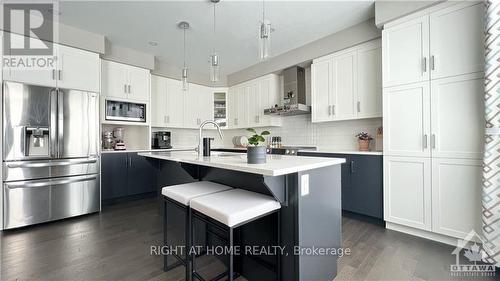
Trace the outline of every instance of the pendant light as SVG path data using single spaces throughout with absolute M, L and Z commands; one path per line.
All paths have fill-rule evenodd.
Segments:
M 259 35 L 259 57 L 261 61 L 267 60 L 270 56 L 270 46 L 271 32 L 272 30 L 270 21 L 265 18 L 265 5 L 264 0 L 262 2 L 262 21 L 260 22 Z
M 213 22 L 213 41 L 214 39 L 213 46 L 213 52 L 211 56 L 210 57 L 210 79 L 213 83 L 219 81 L 220 77 L 219 68 L 219 55 L 217 54 L 215 46 L 216 46 L 216 4 L 221 0 L 210 0 L 213 4 L 213 17 L 214 15 Z
M 188 90 L 188 69 L 186 63 L 186 31 L 190 26 L 188 22 L 183 21 L 178 23 L 178 27 L 182 29 L 183 31 L 183 59 L 184 61 L 182 70 L 181 74 L 182 88 L 183 92 Z

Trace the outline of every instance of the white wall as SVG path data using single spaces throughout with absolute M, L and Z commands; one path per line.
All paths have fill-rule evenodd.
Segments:
M 282 54 L 272 57 L 268 60 L 254 65 L 244 69 L 228 75 L 227 80 L 228 87 L 230 86 L 262 76 L 267 74 L 280 72 L 289 67 L 311 61 L 316 58 L 368 41 L 381 37 L 381 31 L 374 25 L 374 19 L 370 19 L 315 41 Z
M 427 1 L 423 0 L 417 1 L 399 0 L 377 0 L 375 3 L 375 22 L 376 26 L 380 27 L 388 22 L 407 15 L 417 11 L 431 6 L 440 2 L 445 2 L 442 0 L 429 0 Z

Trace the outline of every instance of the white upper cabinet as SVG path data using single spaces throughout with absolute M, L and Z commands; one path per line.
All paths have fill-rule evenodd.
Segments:
M 429 78 L 429 16 L 423 16 L 392 27 L 385 28 L 382 32 L 383 67 L 383 79 L 384 87 L 404 84 L 424 81 Z
M 394 156 L 430 157 L 430 96 L 428 83 L 422 82 L 422 83 L 399 86 L 384 89 L 383 105 L 384 115 L 383 121 L 384 133 L 384 154 Z
M 397 223 L 424 230 L 431 230 L 432 226 L 431 217 L 432 204 L 431 189 L 431 161 L 429 158 L 409 157 L 400 157 L 384 156 L 384 220 L 395 223 Z
M 463 2 L 430 14 L 430 66 L 432 79 L 483 71 L 485 62 L 484 55 L 484 4 L 480 2 Z
M 333 96 L 335 99 L 332 110 L 333 120 L 354 119 L 357 115 L 356 105 L 357 103 L 357 51 L 352 51 L 333 58 L 333 78 L 332 82 L 333 90 Z
M 36 69 L 27 67 L 23 68 L 13 67 L 7 64 L 3 66 L 3 79 L 6 80 L 30 84 L 51 87 L 56 87 L 95 92 L 100 92 L 100 60 L 98 54 L 70 47 L 48 42 L 43 43 L 53 47 L 53 56 L 49 57 L 50 60 L 43 60 L 51 65 Z M 21 44 L 25 40 L 24 36 L 14 34 L 10 34 L 13 44 Z M 39 42 L 37 39 L 29 38 L 32 45 Z M 5 54 L 10 56 L 10 53 Z
M 312 122 L 318 122 L 382 117 L 382 83 L 380 70 L 381 66 L 381 41 L 378 39 L 314 60 L 311 66 L 311 88 Z
M 363 118 L 382 117 L 382 75 L 381 71 L 382 59 L 381 40 L 375 40 L 370 44 L 366 44 L 358 50 L 357 57 L 357 77 L 358 81 L 357 86 L 357 93 L 358 103 L 356 104 L 358 117 Z
M 433 80 L 431 84 L 431 135 L 432 157 L 438 157 L 481 159 L 483 154 L 485 121 L 484 120 L 484 78 L 482 73 L 475 73 L 448 78 Z
M 100 92 L 100 79 L 101 75 L 100 59 L 98 54 L 69 47 L 60 45 L 58 48 L 58 63 L 57 82 L 57 86 L 61 88 L 74 89 L 95 92 Z
M 167 103 L 165 110 L 165 114 L 164 119 L 166 123 L 166 127 L 183 127 L 184 111 L 184 101 L 186 92 L 182 90 L 182 83 L 178 80 L 162 78 L 166 80 L 167 95 L 166 99 Z
M 183 92 L 184 102 L 184 128 L 198 128 L 200 124 L 204 121 L 209 120 L 213 120 L 213 96 L 212 91 L 210 87 L 194 84 L 189 84 L 189 89 Z
M 276 126 L 281 126 L 281 117 L 264 115 L 264 110 L 273 106 L 279 103 L 279 77 L 273 73 L 265 76 L 236 85 L 229 88 L 228 103 L 228 112 L 229 128 L 236 128 L 259 127 Z
M 447 7 L 423 16 L 400 23 L 387 25 L 382 32 L 383 52 L 383 82 L 385 87 L 411 83 L 484 71 L 484 4 L 480 2 L 472 2 L 464 1 L 456 3 L 450 3 Z
M 102 60 L 102 95 L 109 97 L 111 97 L 123 99 L 127 99 L 127 71 L 126 67 L 122 64 L 110 61 Z
M 311 66 L 311 89 L 312 117 L 312 121 L 315 122 L 329 121 L 332 117 L 332 105 L 334 102 L 333 93 L 331 84 L 332 74 L 332 67 L 333 61 L 328 59 L 326 60 L 314 62 Z
M 432 217 L 433 231 L 438 233 L 464 239 L 471 230 L 480 232 L 481 228 L 481 203 L 482 161 L 478 160 L 432 158 Z
M 150 72 L 149 70 L 136 67 L 128 67 L 128 99 L 143 101 L 150 101 Z
M 167 103 L 167 79 L 159 76 L 151 75 L 151 106 L 152 110 L 151 119 L 151 126 L 156 127 L 167 127 L 167 109 L 166 111 Z
M 32 68 L 11 66 L 10 63 L 3 64 L 3 80 L 12 81 L 42 86 L 52 87 L 56 87 L 57 78 L 56 74 L 57 70 L 57 45 L 50 42 L 43 42 L 47 45 L 52 45 L 53 49 L 53 55 L 50 64 L 41 68 Z M 4 36 L 9 36 L 11 40 L 11 45 L 16 46 L 24 46 L 25 37 L 20 35 L 9 33 L 5 33 Z M 40 40 L 30 38 L 30 46 L 31 46 Z M 11 54 L 10 49 L 5 49 L 5 56 L 10 56 Z
M 149 70 L 110 61 L 102 60 L 102 93 L 104 96 L 135 101 L 149 101 L 150 97 L 150 75 Z
M 201 123 L 206 120 L 213 120 L 213 99 L 212 88 L 205 86 L 194 84 L 189 84 L 189 89 L 183 92 L 181 81 L 153 75 L 151 77 L 151 83 L 152 127 L 159 127 L 182 128 L 198 128 Z

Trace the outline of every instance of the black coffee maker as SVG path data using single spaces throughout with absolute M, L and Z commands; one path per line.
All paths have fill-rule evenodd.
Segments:
M 152 149 L 168 149 L 172 148 L 171 143 L 171 133 L 166 131 L 158 131 L 152 133 Z

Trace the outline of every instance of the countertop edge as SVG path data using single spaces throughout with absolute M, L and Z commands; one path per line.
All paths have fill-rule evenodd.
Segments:
M 179 162 L 197 165 L 224 169 L 236 171 L 244 172 L 266 176 L 280 176 L 300 172 L 326 167 L 330 166 L 339 165 L 347 161 L 343 158 L 333 158 L 329 161 L 324 161 L 320 163 L 310 164 L 288 168 L 278 169 L 274 170 L 264 169 L 257 167 L 253 167 L 250 169 L 243 167 L 235 166 L 231 166 L 231 164 L 216 163 L 212 162 L 209 163 L 201 161 L 188 159 L 183 159 L 173 156 L 164 156 L 156 154 L 152 154 L 151 152 L 142 152 L 137 154 L 140 156 L 154 158 L 169 161 Z

